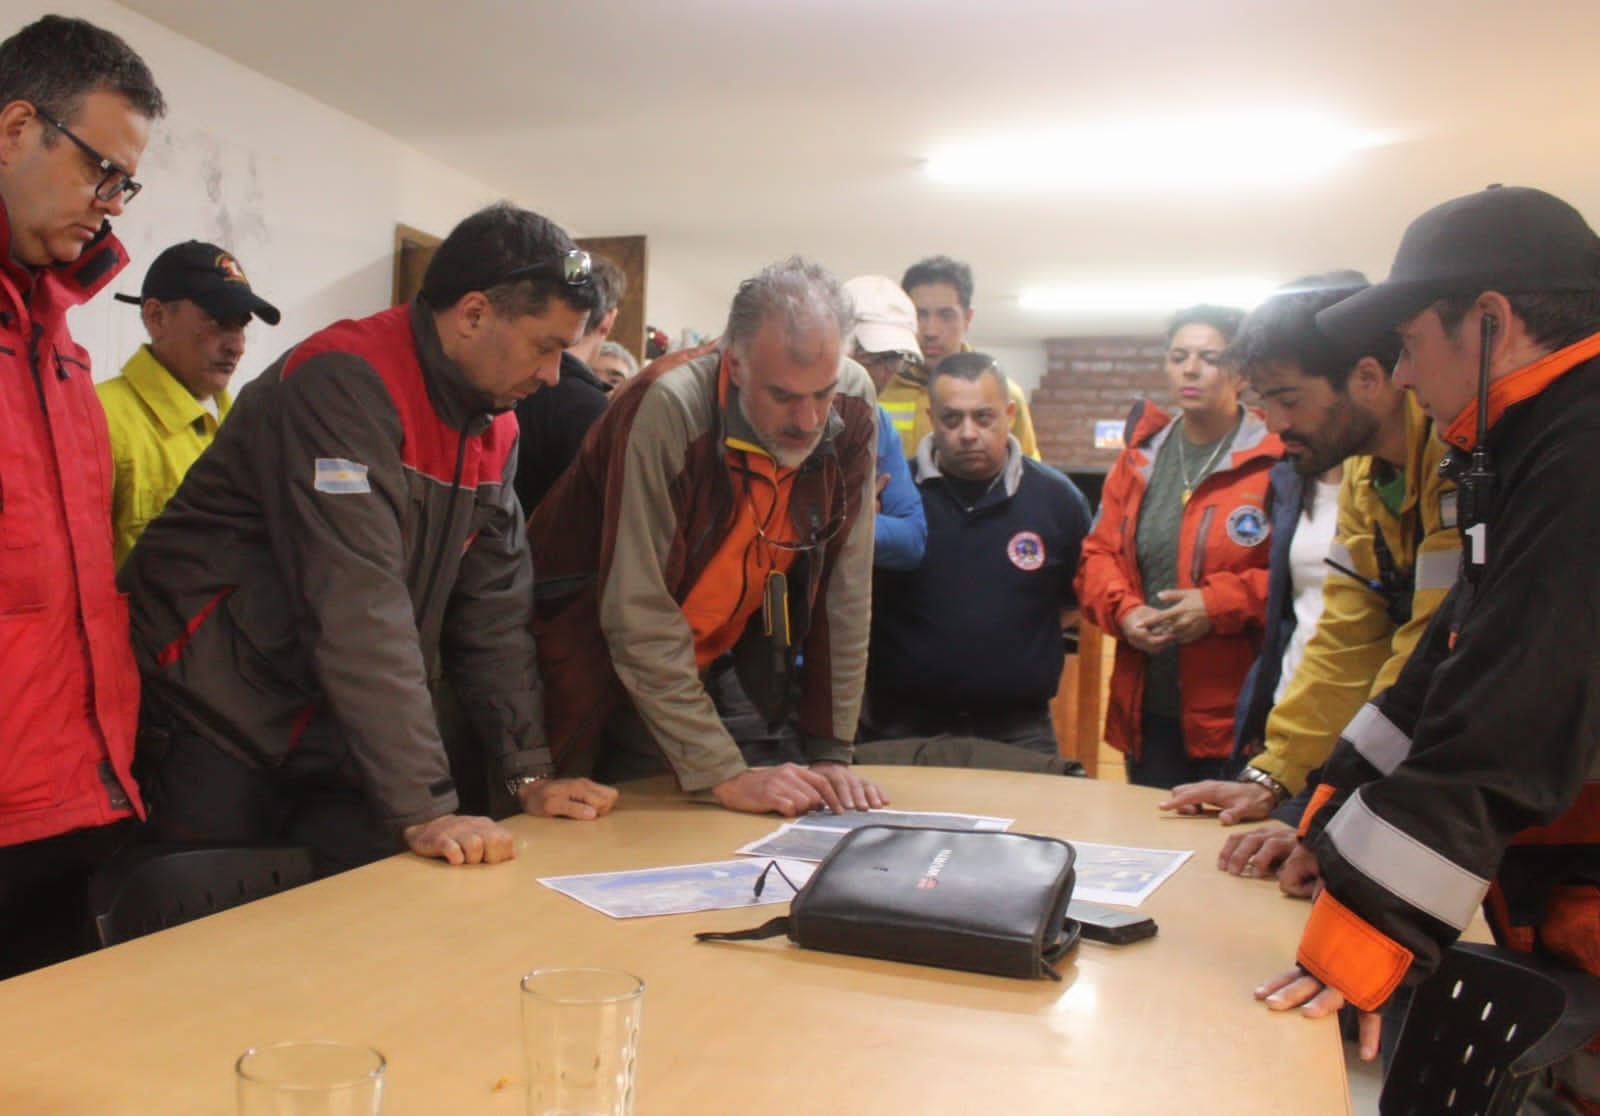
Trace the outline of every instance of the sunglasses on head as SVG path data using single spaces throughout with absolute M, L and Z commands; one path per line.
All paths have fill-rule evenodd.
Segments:
M 488 286 L 536 278 L 555 278 L 570 286 L 580 286 L 591 282 L 593 274 L 592 260 L 589 253 L 580 249 L 572 249 L 554 261 L 546 261 L 516 269 Z

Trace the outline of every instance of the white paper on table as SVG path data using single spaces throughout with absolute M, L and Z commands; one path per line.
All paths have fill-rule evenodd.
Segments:
M 1128 907 L 1138 907 L 1192 855 L 1192 850 L 1149 849 L 1108 845 L 1072 840 L 1076 854 L 1075 866 L 1076 878 L 1071 897 L 1092 902 Z
M 736 850 L 739 855 L 819 862 L 847 832 L 865 825 L 893 825 L 917 828 L 941 828 L 974 831 L 1006 831 L 1013 823 L 1014 819 L 969 814 L 873 810 L 838 813 L 817 812 L 781 826 L 771 833 Z
M 767 865 L 753 860 L 730 860 L 616 872 L 540 878 L 540 883 L 602 913 L 617 919 L 699 912 L 788 902 L 814 871 L 815 864 L 783 861 L 778 865 L 789 882 L 776 869 L 769 873 L 761 897 L 753 895 L 754 883 Z

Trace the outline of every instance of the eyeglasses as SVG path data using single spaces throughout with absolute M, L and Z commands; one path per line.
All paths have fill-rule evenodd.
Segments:
M 815 507 L 811 509 L 811 521 L 808 525 L 807 541 L 801 542 L 775 539 L 767 535 L 761 518 L 757 513 L 747 478 L 746 485 L 746 495 L 758 539 L 763 543 L 777 550 L 792 552 L 806 552 L 824 547 L 836 537 L 845 523 L 847 507 L 842 476 L 833 485 L 832 512 L 826 521 L 821 520 Z
M 58 120 L 35 105 L 35 112 L 43 121 L 57 130 L 81 150 L 102 174 L 93 195 L 102 203 L 115 203 L 120 197 L 126 205 L 141 191 L 142 185 L 110 159 L 105 157 Z
M 877 372 L 889 377 L 893 377 L 921 364 L 920 357 L 899 351 L 887 351 L 874 353 L 858 352 L 854 358 L 871 372 Z
M 516 269 L 488 286 L 498 286 L 502 284 L 534 278 L 556 278 L 570 286 L 581 286 L 591 282 L 593 274 L 592 260 L 589 253 L 580 249 L 572 249 L 554 261 L 547 261 Z

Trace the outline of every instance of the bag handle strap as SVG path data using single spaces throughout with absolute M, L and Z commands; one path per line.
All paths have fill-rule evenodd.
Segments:
M 744 930 L 728 932 L 700 932 L 695 934 L 696 941 L 746 941 L 763 940 L 788 934 L 790 921 L 788 916 L 780 916 L 756 927 Z

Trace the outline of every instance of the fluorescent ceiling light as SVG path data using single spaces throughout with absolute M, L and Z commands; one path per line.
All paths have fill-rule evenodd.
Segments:
M 1392 135 L 1360 130 L 1327 117 L 1311 113 L 1275 112 L 1223 117 L 1210 116 L 1151 118 L 1121 124 L 1076 128 L 1009 137 L 951 147 L 936 153 L 924 166 L 935 180 L 955 185 L 1013 189 L 1146 190 L 1180 193 L 1223 188 L 1255 188 L 1308 180 L 1324 174 L 1360 150 L 1393 141 Z
M 1111 280 L 1025 289 L 1019 299 L 1021 309 L 1038 312 L 1096 314 L 1171 312 L 1179 308 L 1203 302 L 1248 308 L 1254 307 L 1281 284 L 1273 280 L 1249 277 L 1216 277 L 1204 279 L 1147 280 Z

